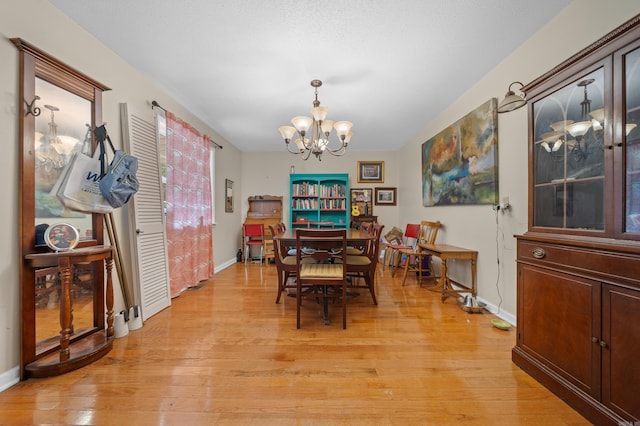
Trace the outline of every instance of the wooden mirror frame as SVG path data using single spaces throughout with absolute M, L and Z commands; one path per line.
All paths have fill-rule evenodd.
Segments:
M 110 89 L 56 59 L 21 39 L 10 39 L 19 51 L 20 70 L 19 75 L 19 143 L 21 147 L 19 158 L 19 212 L 20 222 L 18 228 L 19 236 L 19 250 L 23 259 L 20 272 L 21 334 L 21 353 L 20 358 L 21 378 L 24 378 L 25 366 L 41 356 L 36 339 L 35 286 L 36 272 L 27 261 L 26 256 L 35 253 L 45 253 L 51 250 L 46 246 L 36 245 L 35 214 L 35 120 L 33 109 L 38 106 L 35 90 L 36 77 L 87 100 L 91 103 L 91 128 L 102 122 L 102 93 Z M 105 320 L 104 295 L 94 291 L 94 327 L 80 335 L 73 337 L 79 339 L 104 328 Z M 92 227 L 92 237 L 81 241 L 78 248 L 102 245 L 104 241 L 103 230 L 103 215 L 93 214 L 91 219 Z M 104 289 L 104 274 L 99 273 L 95 275 L 95 289 Z M 92 149 L 97 145 L 96 141 L 92 134 Z

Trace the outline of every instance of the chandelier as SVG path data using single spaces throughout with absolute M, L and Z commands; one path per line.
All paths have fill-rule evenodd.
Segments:
M 353 123 L 346 121 L 342 121 L 336 122 L 326 119 L 328 112 L 328 107 L 321 107 L 318 98 L 318 87 L 322 86 L 322 81 L 318 80 L 311 80 L 311 86 L 315 88 L 315 98 L 311 111 L 312 117 L 302 116 L 294 117 L 291 121 L 294 127 L 290 126 L 283 126 L 278 129 L 287 146 L 287 150 L 293 154 L 301 154 L 303 159 L 307 160 L 312 152 L 320 162 L 325 151 L 335 156 L 340 156 L 344 154 L 352 136 L 351 128 Z M 330 146 L 331 143 L 330 136 L 334 128 L 337 135 L 337 142 Z M 290 142 L 295 136 L 299 136 L 294 141 L 295 147 L 292 151 Z
M 55 145 L 59 146 L 62 144 L 62 140 L 57 136 L 57 125 L 55 121 L 55 112 L 60 110 L 58 107 L 50 105 L 44 105 L 51 112 L 50 117 L 50 122 L 48 122 L 49 132 L 48 136 L 41 136 L 41 142 L 36 148 L 36 169 L 42 169 L 47 174 L 53 173 L 57 170 L 61 170 L 64 166 L 65 162 L 63 157 L 58 150 Z

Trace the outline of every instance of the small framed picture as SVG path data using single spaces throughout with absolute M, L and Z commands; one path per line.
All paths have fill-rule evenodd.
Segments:
M 357 179 L 358 183 L 384 183 L 384 161 L 358 161 L 358 177 Z
M 375 205 L 384 205 L 395 206 L 396 204 L 397 188 L 393 187 L 384 188 L 380 187 L 375 187 Z
M 72 250 L 79 244 L 79 233 L 77 229 L 71 225 L 64 223 L 50 225 L 46 230 L 44 236 L 45 242 L 49 248 L 58 251 Z
M 359 216 L 363 215 L 368 216 L 373 215 L 373 188 L 350 188 L 351 206 L 351 216 Z
M 225 212 L 231 213 L 234 211 L 233 194 L 233 181 L 229 180 L 230 179 L 225 179 Z

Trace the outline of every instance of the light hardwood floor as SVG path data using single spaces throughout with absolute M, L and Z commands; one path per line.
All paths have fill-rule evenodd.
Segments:
M 279 305 L 275 305 L 276 267 L 237 264 L 218 273 L 213 280 L 174 299 L 171 307 L 149 319 L 142 328 L 114 341 L 114 348 L 106 357 L 89 366 L 58 377 L 26 380 L 0 393 L 0 425 L 47 424 L 146 425 L 317 425 L 420 425 L 424 424 L 513 425 L 581 425 L 590 423 L 511 362 L 511 350 L 515 341 L 515 328 L 504 332 L 491 326 L 492 314 L 468 314 L 459 309 L 452 298 L 441 304 L 440 295 L 419 287 L 411 277 L 402 288 L 400 275 L 391 279 L 388 269 L 378 271 L 378 306 L 373 306 L 366 290 L 348 301 L 348 328 L 342 331 L 339 305 L 331 306 L 332 324 L 323 326 L 319 307 L 309 300 L 303 306 L 301 330 L 295 328 L 295 299 L 285 296 Z

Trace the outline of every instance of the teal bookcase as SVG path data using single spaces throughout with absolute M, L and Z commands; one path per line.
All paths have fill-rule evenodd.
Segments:
M 349 174 L 290 174 L 290 223 L 292 228 L 301 227 L 319 228 L 323 227 L 344 228 L 348 226 L 350 208 L 349 207 Z

